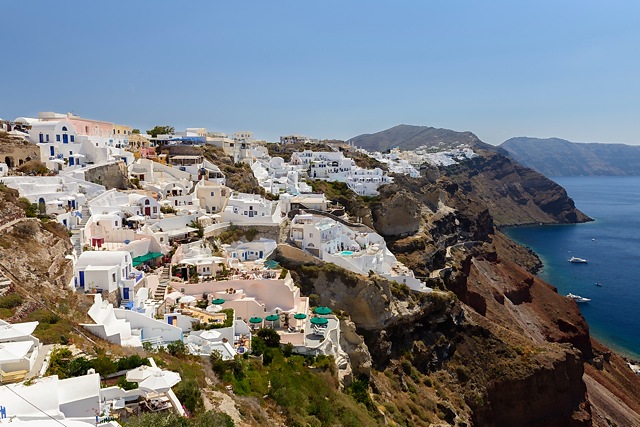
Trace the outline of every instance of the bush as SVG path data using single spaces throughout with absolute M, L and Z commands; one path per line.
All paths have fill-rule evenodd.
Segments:
M 140 366 L 144 365 L 149 366 L 150 362 L 146 359 L 136 354 L 128 357 L 121 358 L 116 362 L 117 370 L 118 371 L 134 369 Z
M 262 328 L 258 330 L 257 335 L 259 337 L 263 340 L 266 346 L 272 348 L 279 347 L 280 341 L 280 335 L 274 329 L 268 328 Z
M 11 293 L 0 297 L 0 308 L 11 309 L 20 306 L 23 302 L 23 297 L 16 293 Z
M 200 387 L 198 383 L 195 379 L 190 378 L 188 379 L 184 379 L 174 387 L 174 391 L 179 400 L 190 413 L 193 414 L 201 412 L 204 408 Z
M 136 383 L 131 382 L 127 381 L 125 376 L 121 376 L 118 380 L 116 384 L 116 386 L 117 386 L 125 390 L 132 390 L 138 387 L 138 384 Z
M 176 357 L 181 356 L 183 356 L 187 354 L 186 347 L 182 341 L 178 340 L 172 342 L 167 345 L 167 350 L 171 355 Z

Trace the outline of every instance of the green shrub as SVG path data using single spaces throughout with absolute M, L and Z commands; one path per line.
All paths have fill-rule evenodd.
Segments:
M 182 341 L 178 340 L 172 342 L 167 345 L 167 351 L 173 356 L 180 357 L 178 356 L 183 356 L 187 353 L 186 351 L 186 347 Z
M 23 302 L 22 296 L 16 293 L 11 293 L 0 297 L 0 308 L 11 309 L 21 305 Z

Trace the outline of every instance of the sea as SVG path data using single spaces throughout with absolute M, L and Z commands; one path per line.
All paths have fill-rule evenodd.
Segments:
M 538 276 L 556 287 L 561 294 L 573 293 L 592 300 L 578 305 L 589 326 L 591 335 L 617 352 L 640 361 L 640 177 L 561 177 L 552 179 L 567 190 L 568 194 L 575 202 L 577 208 L 596 221 L 582 224 L 511 227 L 503 231 L 513 239 L 536 252 L 544 265 Z M 570 263 L 566 261 L 573 256 L 586 259 L 588 263 L 584 264 Z

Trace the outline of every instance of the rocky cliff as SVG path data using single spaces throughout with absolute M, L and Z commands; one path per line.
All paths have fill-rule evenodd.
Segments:
M 351 335 L 346 350 L 353 355 L 354 371 L 370 372 L 370 394 L 388 423 L 400 425 L 549 426 L 582 426 L 603 425 L 602 420 L 635 420 L 639 413 L 632 400 L 640 398 L 640 381 L 620 363 L 611 368 L 601 362 L 603 352 L 591 340 L 588 327 L 575 302 L 558 294 L 556 289 L 534 276 L 541 263 L 535 254 L 509 240 L 495 226 L 532 223 L 570 223 L 588 220 L 561 188 L 541 175 L 512 161 L 499 151 L 476 140 L 469 142 L 479 156 L 449 167 L 429 167 L 418 180 L 397 175 L 393 184 L 381 187 L 379 196 L 366 200 L 340 193 L 349 212 L 356 212 L 387 239 L 389 250 L 436 290 L 430 294 L 414 293 L 407 288 L 374 275 L 360 276 L 281 247 L 279 259 L 293 274 L 305 294 L 316 294 L 319 303 L 335 307 L 342 316 L 350 316 L 363 343 Z M 589 397 L 590 389 L 597 393 L 594 408 Z M 597 373 L 583 378 L 593 367 Z M 623 401 L 621 395 L 634 396 Z
M 542 139 L 538 138 L 518 137 L 509 139 L 499 146 L 513 158 L 521 164 L 537 171 L 547 176 L 599 176 L 640 175 L 640 146 L 620 144 L 585 143 L 576 143 L 557 138 Z

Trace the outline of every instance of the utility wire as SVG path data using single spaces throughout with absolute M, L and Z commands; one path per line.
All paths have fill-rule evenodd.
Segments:
M 59 420 L 55 418 L 49 414 L 45 411 L 41 409 L 33 403 L 28 400 L 14 390 L 6 384 L 2 383 L 3 386 L 24 401 L 51 419 L 64 427 L 68 427 L 66 425 Z

